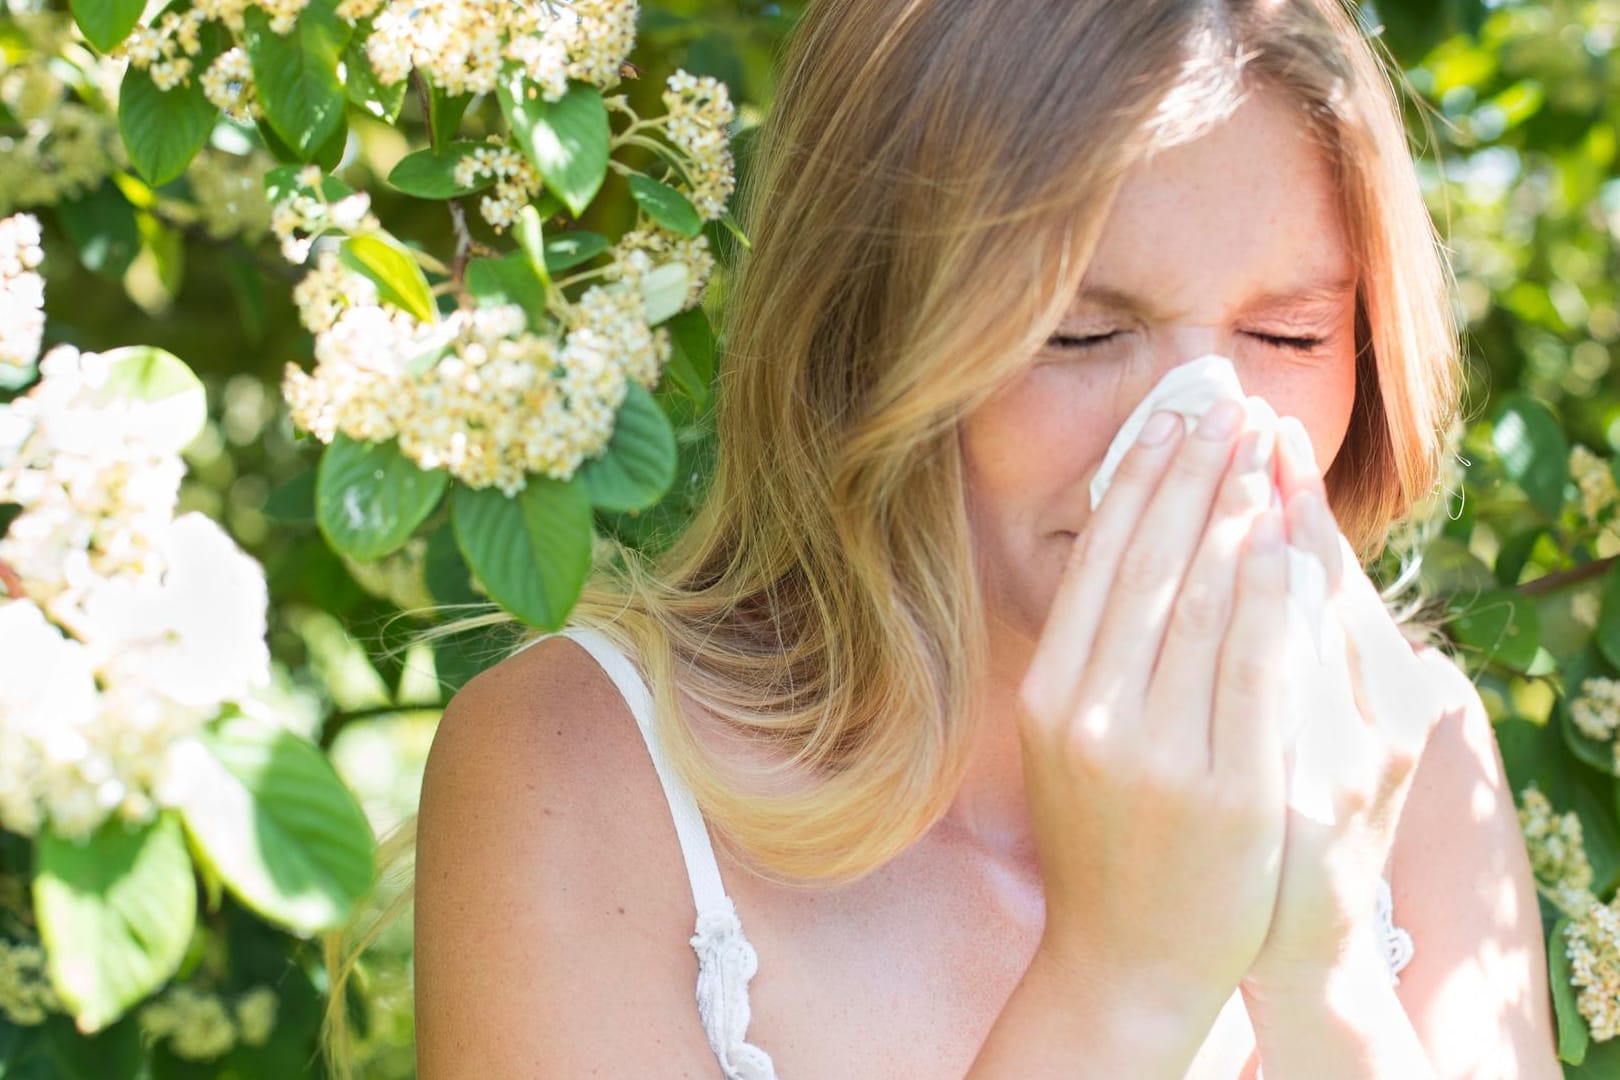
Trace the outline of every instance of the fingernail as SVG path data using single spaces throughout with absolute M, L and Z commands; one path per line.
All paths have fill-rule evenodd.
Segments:
M 1138 439 L 1140 444 L 1149 446 L 1163 444 L 1180 425 L 1180 418 L 1177 414 L 1167 411 L 1158 411 L 1152 414 L 1139 432 Z
M 1280 434 L 1287 444 L 1291 457 L 1315 470 L 1318 469 L 1312 442 L 1301 421 L 1292 416 L 1281 418 L 1279 425 Z
M 1270 465 L 1275 444 L 1275 435 L 1271 430 L 1262 428 L 1246 432 L 1239 446 L 1236 464 L 1240 470 L 1250 472 L 1262 471 Z
M 1212 440 L 1220 440 L 1228 438 L 1236 431 L 1246 415 L 1246 411 L 1241 404 L 1228 398 L 1222 398 L 1214 403 L 1205 413 L 1197 427 L 1198 436 Z

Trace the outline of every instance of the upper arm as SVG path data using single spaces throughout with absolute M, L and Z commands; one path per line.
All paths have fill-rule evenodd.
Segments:
M 1543 937 L 1533 879 L 1491 724 L 1472 682 L 1448 659 L 1432 649 L 1424 657 L 1449 702 L 1460 703 L 1436 726 L 1421 757 L 1396 834 L 1392 879 L 1396 923 L 1411 932 L 1414 955 L 1400 977 L 1399 995 L 1440 1077 L 1509 1077 L 1530 1080 L 1557 1077 Z
M 423 1080 L 469 1077 L 704 1076 L 715 1069 L 695 1008 L 696 959 L 690 947 L 692 906 L 672 822 L 645 749 L 621 698 L 580 648 L 563 638 L 544 641 L 473 680 L 452 700 L 435 736 L 424 776 L 417 839 L 415 968 L 418 1068 Z

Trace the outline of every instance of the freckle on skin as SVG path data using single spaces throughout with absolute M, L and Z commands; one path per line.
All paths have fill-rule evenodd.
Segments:
M 623 915 L 627 912 L 624 906 L 619 906 L 617 909 L 618 914 Z

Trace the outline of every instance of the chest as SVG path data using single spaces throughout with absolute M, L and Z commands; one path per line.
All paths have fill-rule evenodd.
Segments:
M 947 847 L 907 854 L 873 878 L 835 890 L 813 892 L 778 888 L 743 876 L 738 868 L 728 868 L 726 879 L 746 933 L 758 953 L 759 967 L 748 989 L 753 1014 L 747 1038 L 771 1056 L 780 1080 L 807 1080 L 828 1076 L 881 1077 L 897 1080 L 961 1080 L 1027 966 L 1041 936 L 1045 911 L 1037 874 Z M 1209 1033 L 1187 1080 L 1240 1080 L 1252 1076 L 1253 1037 L 1240 997 L 1234 995 Z

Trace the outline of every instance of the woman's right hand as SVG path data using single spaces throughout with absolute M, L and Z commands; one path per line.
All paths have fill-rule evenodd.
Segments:
M 1149 1034 L 1199 1042 L 1263 945 L 1275 901 L 1286 821 L 1284 755 L 1279 736 L 1286 577 L 1282 515 L 1270 506 L 1273 481 L 1259 432 L 1241 432 L 1243 409 L 1225 401 L 1212 408 L 1191 432 L 1173 414 L 1160 414 L 1125 458 L 1108 491 L 1078 537 L 1019 692 L 1024 772 L 1046 895 L 1046 925 L 1035 960 L 1130 1010 L 1118 1020 Z

